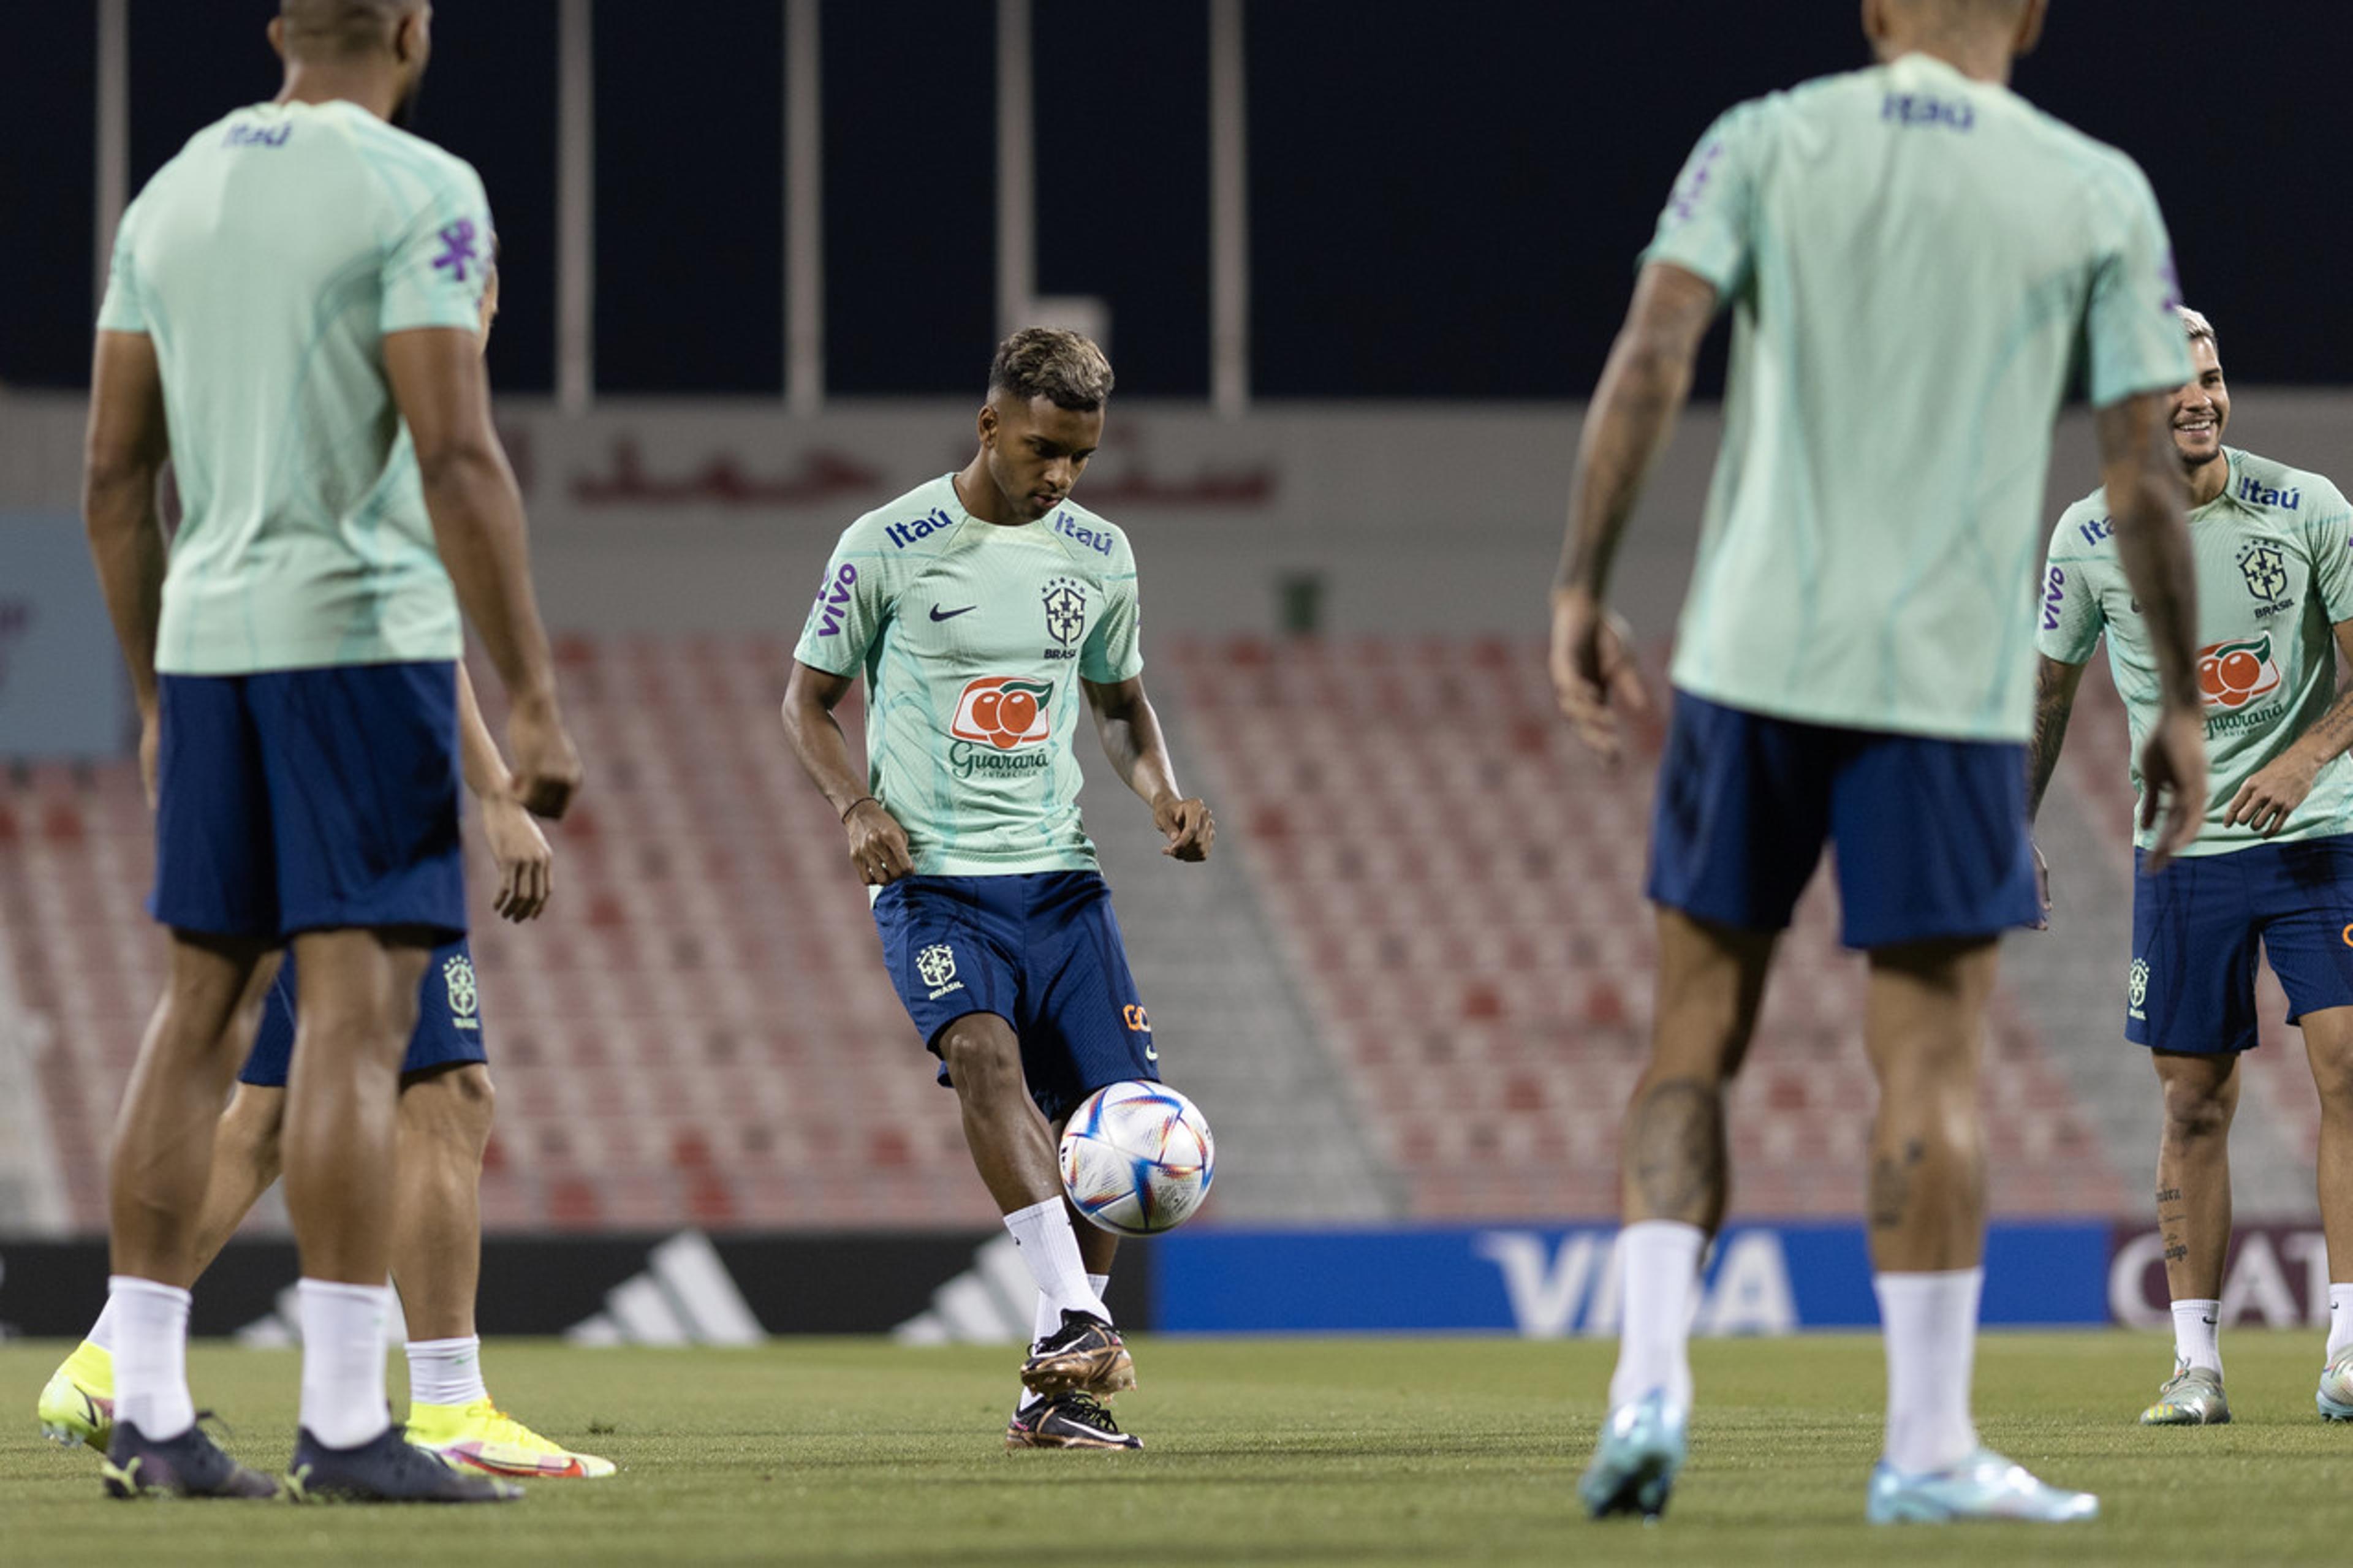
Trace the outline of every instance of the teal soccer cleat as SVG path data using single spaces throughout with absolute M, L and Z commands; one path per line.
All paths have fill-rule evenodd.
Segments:
M 2316 1405 L 2322 1419 L 2331 1422 L 2353 1422 L 2353 1345 L 2348 1345 L 2329 1359 L 2321 1376 L 2316 1396 Z
M 1685 1411 L 1669 1403 L 1663 1391 L 1655 1391 L 1612 1412 L 1599 1435 L 1595 1453 L 1577 1489 L 1580 1499 L 1595 1520 L 1617 1513 L 1638 1513 L 1649 1521 L 1661 1517 L 1686 1454 Z
M 1997 1520 L 2058 1523 L 2096 1519 L 2100 1508 L 2096 1495 L 2052 1488 L 2004 1457 L 1982 1448 L 1945 1470 L 1910 1474 L 1899 1471 L 1882 1460 L 1872 1472 L 1866 1518 L 1873 1524 Z

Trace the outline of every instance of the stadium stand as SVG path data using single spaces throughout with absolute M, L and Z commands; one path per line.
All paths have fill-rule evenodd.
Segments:
M 515 929 L 477 909 L 474 944 L 501 1107 L 482 1195 L 491 1228 L 986 1224 L 988 1205 L 968 1168 L 952 1100 L 910 1067 L 907 1026 L 876 962 L 862 894 L 842 871 L 827 808 L 804 782 L 772 717 L 790 648 L 765 637 L 566 637 L 559 656 L 593 791 L 557 832 L 556 896 L 540 922 Z M 1241 850 L 1292 972 L 1347 1073 L 1378 1163 L 1401 1174 L 1407 1211 L 1429 1218 L 1614 1213 L 1615 1124 L 1640 1067 L 1654 952 L 1641 883 L 1657 725 L 1621 771 L 1592 763 L 1555 720 L 1535 645 L 1505 640 L 1176 641 L 1169 664 L 1231 848 Z M 47 1024 L 39 1074 L 74 1223 L 103 1223 L 103 1153 L 117 1097 L 162 978 L 163 943 L 139 910 L 152 868 L 149 822 L 132 765 L 16 769 L 0 790 L 0 904 L 22 1005 Z M 1862 969 L 1837 948 L 1835 900 L 1819 885 L 1802 908 L 1736 1105 L 1736 1206 L 1748 1215 L 1855 1213 L 1873 1093 L 1857 1032 Z M 2106 1213 L 2126 1206 L 2121 1184 L 2019 1008 L 2002 1002 L 1990 1050 L 1992 1198 L 2003 1213 Z M 2067 764 L 2088 789 L 2112 750 L 2093 711 Z M 2274 1075 L 2302 1059 L 2267 1052 Z
M 1412 1212 L 1428 1217 L 1615 1212 L 1615 1124 L 1641 1066 L 1655 952 L 1641 885 L 1659 724 L 1641 727 L 1636 758 L 1614 772 L 1584 755 L 1556 716 L 1537 644 L 1501 640 L 1369 639 L 1179 643 L 1181 688 L 1229 821 L 1340 1058 L 1354 1070 L 1388 1156 L 1410 1178 Z M 1873 1090 L 1859 1038 L 1862 968 L 1837 947 L 1835 898 L 1819 882 L 1801 908 L 1735 1102 L 1736 1206 L 1755 1215 L 1850 1214 L 1858 1211 Z M 2125 1201 L 2116 1175 L 2017 1006 L 1998 1000 L 1987 1073 L 1993 1205 L 2011 1214 L 2108 1212 Z

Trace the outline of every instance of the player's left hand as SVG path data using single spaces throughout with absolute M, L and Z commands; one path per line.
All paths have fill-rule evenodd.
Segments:
M 1155 825 L 1168 840 L 1162 854 L 1182 861 L 1199 862 L 1208 858 L 1214 838 L 1215 829 L 1212 813 L 1202 799 L 1165 797 L 1154 804 Z
M 2318 765 L 2292 747 L 2243 784 L 2233 797 L 2225 817 L 2225 826 L 2250 826 L 2266 839 L 2284 828 L 2293 812 L 2306 799 L 2318 773 Z
M 1584 590 L 1572 588 L 1555 591 L 1549 667 L 1561 712 L 1573 722 L 1582 742 L 1606 759 L 1614 762 L 1622 754 L 1622 740 L 1615 707 L 1633 715 L 1647 712 L 1651 702 L 1630 647 L 1630 627 Z
M 534 919 L 543 911 L 552 892 L 552 850 L 541 829 L 519 803 L 506 796 L 483 802 L 484 834 L 499 867 L 500 881 L 492 910 L 502 918 L 518 923 Z

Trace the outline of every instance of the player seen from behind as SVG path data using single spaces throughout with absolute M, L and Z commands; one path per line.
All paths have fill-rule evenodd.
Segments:
M 2150 1050 L 2163 1098 L 2157 1197 L 2175 1331 L 2175 1372 L 2140 1418 L 2145 1425 L 2207 1425 L 2229 1421 L 2217 1330 L 2232 1213 L 2227 1139 L 2239 1098 L 2238 1057 L 2259 1043 L 2254 983 L 2259 944 L 2281 980 L 2319 1093 L 2318 1199 L 2327 1244 L 2330 1320 L 2316 1404 L 2325 1419 L 2353 1420 L 2353 688 L 2338 688 L 2338 653 L 2353 659 L 2353 509 L 2329 479 L 2223 445 L 2232 405 L 2213 329 L 2201 314 L 2183 310 L 2195 374 L 2171 399 L 2171 439 L 2189 475 L 2199 604 L 2197 667 L 2212 784 L 2196 840 L 2157 874 L 2136 878 L 2125 1036 Z M 2042 595 L 2029 808 L 2040 812 L 2085 666 L 2104 637 L 2136 743 L 2157 723 L 2159 686 L 2146 619 L 2120 568 L 2106 498 L 2097 490 L 2066 510 L 2052 533 Z M 2137 863 L 2153 846 L 2146 828 L 2136 840 Z
M 431 47 L 427 0 L 284 0 L 269 34 L 287 66 L 281 94 L 200 130 L 124 213 L 99 324 L 84 493 L 90 544 L 143 715 L 142 752 L 157 809 L 156 918 L 172 931 L 170 974 L 118 1118 L 111 1170 L 116 1398 L 105 1482 L 112 1495 L 271 1496 L 275 1483 L 231 1461 L 195 1424 L 184 1363 L 187 1311 L 216 1118 L 247 1043 L 229 1024 L 270 981 L 269 955 L 290 944 L 301 973 L 301 1009 L 282 1135 L 285 1190 L 301 1258 L 301 1396 L 290 1483 L 296 1493 L 372 1500 L 504 1501 L 516 1488 L 455 1470 L 404 1441 L 387 1418 L 384 1353 L 401 1067 L 430 953 L 465 931 L 455 702 L 463 606 L 508 692 L 512 795 L 543 816 L 562 813 L 579 778 L 528 575 L 521 501 L 493 427 L 477 336 L 492 225 L 479 178 L 463 162 L 394 127 L 421 82 Z M 172 460 L 185 511 L 167 551 L 155 510 L 156 476 Z
M 870 887 L 887 968 L 913 1022 L 958 1097 L 968 1147 L 1039 1291 L 1034 1342 L 1020 1374 L 1027 1391 L 1007 1431 L 1008 1447 L 1136 1447 L 1099 1400 L 1134 1383 L 1131 1359 L 1103 1301 L 1117 1237 L 1073 1220 L 1057 1169 L 1056 1136 L 1068 1115 L 1091 1091 L 1122 1080 L 1157 1080 L 1157 1053 L 1077 801 L 1082 774 L 1072 744 L 1082 704 L 1115 770 L 1149 807 L 1172 858 L 1203 860 L 1215 836 L 1208 808 L 1179 789 L 1160 726 L 1142 684 L 1135 563 L 1124 531 L 1068 500 L 1101 439 L 1113 372 L 1098 347 L 1076 332 L 1034 328 L 1013 334 L 996 352 L 972 461 L 857 521 L 840 538 L 797 646 L 782 715 L 802 766 L 841 817 L 853 866 Z M 857 770 L 832 710 L 864 673 L 869 771 Z
M 410 1442 L 470 1468 L 537 1479 L 599 1477 L 615 1471 L 609 1460 L 568 1451 L 500 1411 L 484 1384 L 473 1314 L 480 1254 L 480 1178 L 492 1124 L 493 1100 L 470 946 L 463 937 L 434 949 L 427 963 L 417 1025 L 401 1068 L 393 1275 L 406 1321 L 410 1402 L 404 1433 Z M 239 1009 L 223 1050 L 248 1049 L 234 1096 L 221 1115 L 195 1247 L 195 1268 L 204 1271 L 280 1173 L 286 1096 L 297 1025 L 296 976 L 288 963 L 256 1008 Z M 493 910 L 516 922 L 537 918 L 551 891 L 552 855 L 543 833 L 511 792 L 512 783 L 461 664 L 457 672 L 459 763 L 501 876 Z M 111 1303 L 42 1390 L 36 1411 L 45 1435 L 63 1445 L 86 1444 L 104 1454 L 112 1435 L 114 1311 Z M 494 266 L 481 300 L 481 336 L 485 347 L 499 293 Z
M 1553 622 L 1552 669 L 1564 710 L 1605 754 L 1620 747 L 1615 710 L 1645 700 L 1625 628 L 1604 608 L 1612 553 L 1688 392 L 1696 349 L 1720 307 L 1736 316 L 1724 437 L 1672 675 L 1677 696 L 1658 790 L 1648 894 L 1658 906 L 1658 973 L 1651 1054 L 1622 1129 L 1621 1352 L 1581 1499 L 1593 1514 L 1661 1512 L 1683 1462 L 1693 1389 L 1686 1345 L 1703 1253 L 1728 1202 L 1725 1094 L 1749 1046 L 1776 943 L 1828 840 L 1835 844 L 1844 942 L 1869 954 L 1864 1044 L 1879 1085 L 1867 1215 L 1890 1375 L 1884 1448 L 1864 1500 L 1872 1521 L 2092 1518 L 2097 1499 L 2052 1488 L 1978 1445 L 1968 1404 L 1984 1232 L 1978 1058 L 2000 932 L 2036 916 L 2022 772 L 2031 717 L 2031 597 L 2052 415 L 2076 363 L 2086 365 L 2120 561 L 2145 608 L 2161 706 L 2142 758 L 2150 823 L 2174 793 L 2155 858 L 2189 841 L 2206 790 L 2189 640 L 2194 621 L 2180 473 L 2166 435 L 2168 395 L 2187 377 L 2165 229 L 2145 177 L 2130 161 L 2035 110 L 2007 89 L 2012 60 L 2038 37 L 2043 0 L 1866 0 L 1862 19 L 1881 64 L 1735 107 L 1701 138 L 1668 204 L 1586 421 Z

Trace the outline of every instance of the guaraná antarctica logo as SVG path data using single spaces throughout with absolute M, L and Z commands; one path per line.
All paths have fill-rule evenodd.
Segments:
M 951 727 L 950 764 L 957 778 L 969 779 L 978 773 L 1007 774 L 1043 770 L 1050 764 L 1050 753 L 1041 746 L 1052 734 L 1048 707 L 1055 688 L 1050 682 L 999 675 L 969 681 L 960 696 Z

